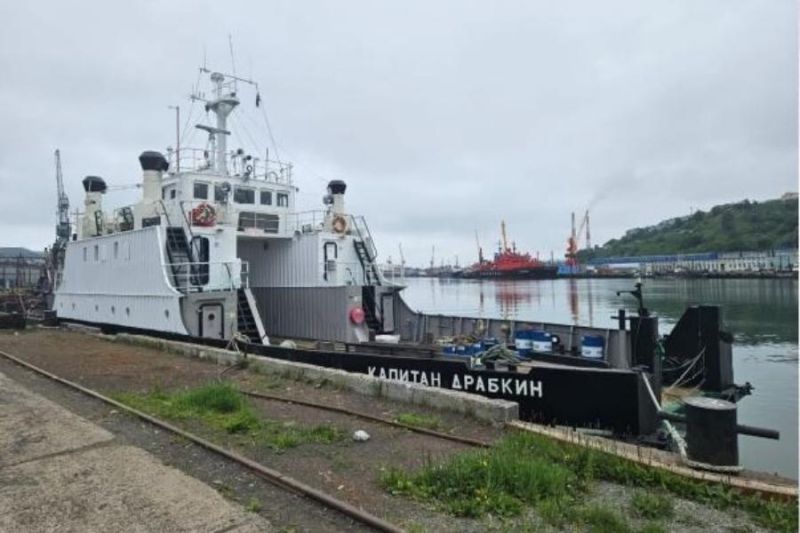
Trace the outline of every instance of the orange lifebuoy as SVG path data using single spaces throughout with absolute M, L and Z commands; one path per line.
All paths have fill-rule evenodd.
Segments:
M 332 228 L 334 232 L 339 233 L 344 233 L 347 228 L 347 221 L 342 215 L 338 215 L 333 218 L 332 224 Z
M 192 225 L 207 227 L 215 225 L 216 220 L 216 213 L 213 207 L 207 203 L 203 202 L 196 207 L 192 209 L 191 213 Z

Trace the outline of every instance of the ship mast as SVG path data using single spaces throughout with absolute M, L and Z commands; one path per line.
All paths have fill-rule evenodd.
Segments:
M 214 85 L 213 94 L 213 99 L 209 100 L 198 93 L 192 94 L 191 99 L 205 102 L 206 111 L 212 111 L 216 116 L 216 126 L 211 126 L 198 124 L 196 127 L 208 133 L 211 150 L 214 155 L 212 167 L 215 171 L 223 175 L 228 175 L 227 158 L 227 136 L 231 133 L 228 129 L 227 118 L 234 109 L 240 102 L 237 96 L 237 82 L 243 82 L 256 86 L 255 82 L 233 75 L 223 74 L 219 72 L 212 72 L 202 67 L 200 71 L 204 73 L 210 73 L 210 79 Z

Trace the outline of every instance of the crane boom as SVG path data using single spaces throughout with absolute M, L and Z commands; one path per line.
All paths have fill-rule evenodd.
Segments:
M 63 181 L 63 177 L 61 161 L 60 150 L 56 148 L 55 153 L 56 176 L 58 200 L 57 199 L 58 222 L 56 229 L 56 235 L 58 240 L 67 241 L 70 235 L 69 206 L 69 200 L 65 192 Z

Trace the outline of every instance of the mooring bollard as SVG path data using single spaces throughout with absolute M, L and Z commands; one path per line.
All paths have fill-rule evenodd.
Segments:
M 738 466 L 737 408 L 736 404 L 723 400 L 704 397 L 694 397 L 685 399 L 687 453 L 689 458 L 694 461 L 721 466 Z

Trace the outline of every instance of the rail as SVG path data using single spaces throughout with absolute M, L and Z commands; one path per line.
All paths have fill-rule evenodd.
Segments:
M 173 287 L 182 292 L 218 291 L 235 290 L 249 287 L 249 264 L 245 261 L 237 260 L 221 262 L 169 262 L 162 265 L 168 277 L 172 281 Z
M 259 474 L 275 485 L 303 495 L 325 506 L 379 531 L 401 533 L 402 529 L 378 517 L 297 480 L 223 447 L 153 416 L 104 395 L 98 392 L 61 377 L 10 354 L 0 351 L 1 356 L 29 370 L 112 406 L 173 434 L 177 435 Z
M 291 185 L 293 181 L 293 165 L 286 162 L 255 157 L 235 151 L 230 151 L 227 156 L 230 176 L 246 180 L 253 179 L 283 185 Z M 213 172 L 215 153 L 203 148 L 183 147 L 178 150 L 172 150 L 168 152 L 169 169 L 181 168 L 181 172 Z

